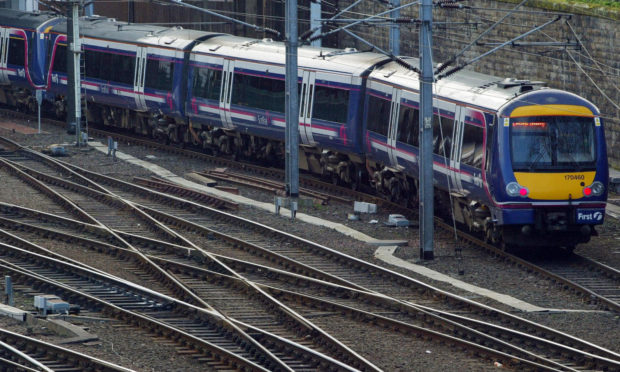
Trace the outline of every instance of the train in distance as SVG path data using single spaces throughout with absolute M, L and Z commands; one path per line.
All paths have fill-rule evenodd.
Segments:
M 571 250 L 579 243 L 587 243 L 604 220 L 607 195 L 608 169 L 603 120 L 596 106 L 580 96 L 527 80 L 506 79 L 463 70 L 434 84 L 433 163 L 437 211 L 452 211 L 458 223 L 483 235 L 488 241 L 508 247 L 521 246 L 537 249 L 559 246 Z M 157 138 L 163 141 L 198 147 L 210 152 L 248 158 L 274 165 L 282 164 L 284 151 L 285 44 L 268 39 L 253 39 L 218 33 L 121 22 L 97 15 L 79 19 L 82 50 L 82 95 L 88 121 Z M 412 205 L 417 203 L 419 144 L 419 75 L 378 53 L 303 46 L 298 51 L 300 168 L 354 188 L 364 184 L 395 201 Z M 67 113 L 67 19 L 51 12 L 24 12 L 4 9 L 0 17 L 0 103 L 34 111 L 36 107 L 35 91 L 43 91 L 44 107 L 62 119 Z M 418 65 L 418 59 L 403 57 L 410 65 Z

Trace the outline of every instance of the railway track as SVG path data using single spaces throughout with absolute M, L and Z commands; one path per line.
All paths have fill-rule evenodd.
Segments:
M 83 192 L 85 194 L 91 196 L 95 195 L 95 198 L 102 198 L 106 197 L 111 198 L 109 195 L 68 182 L 67 181 L 26 168 L 22 165 L 18 166 L 18 168 L 22 168 L 36 178 L 59 185 L 72 191 L 76 189 Z M 323 343 L 331 343 L 330 347 L 334 349 L 339 349 L 340 355 L 344 351 L 345 353 L 349 353 L 351 357 L 347 357 L 348 361 L 352 362 L 352 365 L 359 365 L 367 367 L 363 369 L 375 369 L 372 365 L 348 350 L 336 341 L 330 339 L 328 335 L 321 335 L 328 340 L 323 340 Z M 94 219 L 99 225 L 109 227 L 110 223 L 100 223 L 99 219 Z M 184 289 L 187 289 L 177 281 L 174 278 L 172 281 Z M 130 229 L 122 228 L 127 226 L 121 224 L 121 228 L 126 232 L 132 232 Z M 196 299 L 192 292 L 187 292 L 185 293 L 190 293 L 190 299 Z M 254 317 L 256 317 L 257 308 L 252 308 L 254 313 Z M 196 301 L 200 304 L 205 304 L 200 298 Z M 90 214 L 93 208 L 86 207 Z M 117 198 L 112 198 L 113 201 L 118 201 Z M 298 323 L 303 323 L 303 319 L 302 321 L 297 320 Z M 102 187 L 97 187 L 102 190 L 106 190 Z M 304 326 L 308 327 L 308 324 L 301 324 Z M 151 263 L 147 258 L 146 263 Z M 117 207 L 121 207 L 124 205 L 117 205 Z M 82 199 L 82 204 L 86 204 Z M 103 212 L 104 217 L 106 212 Z M 155 266 L 154 264 L 149 267 Z M 130 205 L 132 203 L 126 203 Z M 119 240 L 123 240 L 121 237 Z M 239 301 L 238 297 L 236 300 Z
M 353 283 L 348 283 L 348 285 L 352 286 L 352 287 L 357 285 Z M 325 274 L 321 274 L 325 277 L 329 277 L 331 275 Z M 182 250 L 186 250 L 188 248 L 181 247 Z M 303 271 L 303 269 L 300 270 Z M 316 274 L 315 272 L 314 274 Z M 290 265 L 290 262 L 289 263 Z M 289 268 L 290 270 L 290 267 Z
M 581 296 L 586 303 L 592 303 L 605 310 L 620 312 L 620 271 L 616 269 L 574 253 L 541 258 L 534 255 L 529 255 L 522 257 L 506 252 L 492 245 L 488 244 L 476 237 L 462 231 L 458 231 L 459 239 L 477 249 L 482 249 L 501 258 L 506 262 L 519 267 L 556 282 L 560 288 Z M 436 223 L 444 229 L 452 229 L 452 227 L 441 220 L 436 218 Z
M 66 262 L 2 243 L 0 247 L 0 267 L 20 282 L 27 282 L 41 289 L 54 292 L 93 311 L 100 311 L 107 315 L 144 328 L 156 334 L 165 336 L 181 344 L 195 349 L 213 362 L 221 360 L 226 362 L 219 363 L 221 369 L 233 368 L 246 371 L 279 370 L 314 371 L 319 365 L 334 370 L 352 370 L 348 366 L 313 350 L 250 325 L 227 318 L 217 311 L 197 307 L 105 274 L 100 271 Z M 255 342 L 249 342 L 245 335 L 250 335 Z
M 312 318 L 314 314 L 318 314 L 323 326 L 328 327 L 333 318 L 347 317 L 356 321 L 357 327 L 365 327 L 370 324 L 395 330 L 403 334 L 415 334 L 441 342 L 467 347 L 477 354 L 482 354 L 493 360 L 500 360 L 505 365 L 517 365 L 522 368 L 570 370 L 576 366 L 604 369 L 616 368 L 619 364 L 590 352 L 579 351 L 539 337 L 493 325 L 486 322 L 399 301 L 380 295 L 328 283 L 270 268 L 224 257 L 218 257 L 237 270 L 244 273 L 245 277 L 255 281 L 304 316 Z M 146 238 L 135 237 L 142 245 L 168 251 L 173 256 L 163 258 L 161 253 L 151 258 L 157 262 L 207 298 L 216 298 L 217 307 L 234 318 L 241 320 L 249 313 L 251 318 L 256 316 L 244 304 L 244 296 L 235 297 L 235 303 L 228 303 L 222 292 L 245 292 L 248 288 L 239 279 L 195 266 L 188 256 L 185 247 L 173 246 L 163 242 L 150 241 Z M 94 251 L 104 251 L 113 256 L 131 259 L 132 252 L 103 243 L 94 243 L 90 240 L 51 230 L 2 219 L 0 225 L 14 229 L 30 231 L 54 240 L 66 241 L 72 245 L 88 247 Z M 208 287 L 218 284 L 214 294 Z M 274 328 L 276 323 L 266 323 L 267 327 Z
M 33 371 L 52 372 L 56 371 L 71 372 L 78 372 L 88 370 L 106 372 L 130 372 L 133 370 L 65 348 L 53 344 L 3 329 L 0 329 L 0 365 L 2 365 L 2 370 L 13 371 Z

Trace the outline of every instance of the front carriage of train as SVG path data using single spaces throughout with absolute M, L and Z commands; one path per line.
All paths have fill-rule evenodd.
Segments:
M 5 8 L 0 16 L 0 103 L 17 107 L 24 111 L 35 112 L 37 108 L 36 91 L 44 92 L 47 87 L 47 40 L 49 36 L 49 30 L 56 24 L 62 21 L 62 18 L 50 12 L 24 12 Z
M 576 244 L 588 242 L 596 233 L 595 226 L 603 223 L 607 196 L 608 167 L 603 124 L 598 109 L 585 99 L 567 92 L 550 89 L 542 89 L 525 94 L 509 102 L 500 110 L 497 135 L 497 158 L 499 167 L 494 167 L 493 177 L 495 205 L 492 209 L 492 219 L 499 228 L 491 234 L 491 240 L 499 240 L 510 246 L 544 247 L 564 247 L 570 250 L 574 249 Z

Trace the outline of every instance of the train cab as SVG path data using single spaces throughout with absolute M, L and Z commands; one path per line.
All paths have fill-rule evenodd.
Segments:
M 499 111 L 498 142 L 499 166 L 496 170 L 494 194 L 497 202 L 492 211 L 492 216 L 502 228 L 502 238 L 507 244 L 524 245 L 558 245 L 573 249 L 575 244 L 587 242 L 596 233 L 593 226 L 603 224 L 607 194 L 608 166 L 603 127 L 598 109 L 586 100 L 570 93 L 548 89 L 541 89 L 523 95 L 507 104 Z

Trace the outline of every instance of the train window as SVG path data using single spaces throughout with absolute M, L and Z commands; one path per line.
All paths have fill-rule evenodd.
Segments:
M 316 85 L 315 87 L 315 91 L 312 117 L 318 119 L 341 123 L 345 123 L 347 119 L 349 95 L 349 91 L 347 90 L 339 89 Z
M 9 41 L 8 61 L 7 59 L 9 65 L 25 66 L 25 41 L 21 38 L 11 37 Z
M 192 93 L 194 96 L 201 97 L 206 99 L 219 100 L 222 76 L 222 72 L 223 71 L 205 68 L 196 68 L 194 71 Z
M 416 109 L 402 105 L 400 107 L 398 129 L 398 141 L 415 146 L 418 146 L 419 122 L 419 111 Z
M 463 136 L 461 156 L 461 163 L 478 168 L 482 168 L 482 162 L 484 150 L 483 143 L 483 128 L 465 123 L 463 131 Z
M 174 64 L 170 61 L 166 61 L 154 59 L 147 59 L 145 82 L 145 87 L 153 89 L 164 90 L 168 91 L 172 90 L 174 68 Z
M 387 135 L 388 128 L 390 119 L 391 101 L 374 96 L 371 95 L 369 98 L 367 116 L 367 130 L 375 132 L 385 136 Z
M 58 44 L 55 51 L 53 65 L 52 70 L 58 72 L 67 73 L 67 64 L 66 45 L 62 45 Z
M 135 64 L 135 59 L 131 56 L 95 51 L 86 49 L 85 54 L 85 73 L 87 77 L 108 81 L 112 81 L 129 85 L 133 85 Z
M 85 50 L 84 67 L 86 77 L 95 78 L 99 78 L 100 60 L 96 57 L 98 57 L 98 53 L 87 49 Z
M 115 81 L 126 84 L 133 85 L 134 78 L 135 60 L 134 56 L 128 56 L 124 55 L 114 54 L 113 57 L 114 64 L 111 66 L 118 66 L 121 72 L 119 73 L 114 70 L 108 80 Z
M 435 113 L 433 120 L 433 153 L 447 158 L 451 157 L 452 140 L 454 121 L 454 119 L 446 117 L 440 116 Z
M 283 113 L 285 109 L 285 84 L 284 80 L 253 76 L 237 73 L 234 75 L 231 104 L 239 105 Z

